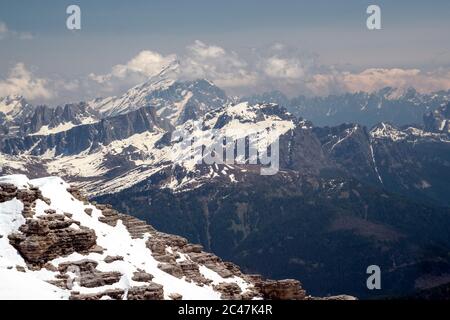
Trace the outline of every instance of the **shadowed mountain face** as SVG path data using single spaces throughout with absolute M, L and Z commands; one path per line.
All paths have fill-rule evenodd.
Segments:
M 217 254 L 240 265 L 249 272 L 258 271 L 276 278 L 283 277 L 299 278 L 312 289 L 312 293 L 325 295 L 347 292 L 366 298 L 373 297 L 373 292 L 368 291 L 365 283 L 367 266 L 378 264 L 383 269 L 383 291 L 378 294 L 387 296 L 407 294 L 416 291 L 416 283 L 422 281 L 424 286 L 433 284 L 427 283 L 426 278 L 440 277 L 450 266 L 447 253 L 450 243 L 448 234 L 450 210 L 418 204 L 399 196 L 373 188 L 352 179 L 333 179 L 300 175 L 291 170 L 272 177 L 249 176 L 240 184 L 228 185 L 218 182 L 212 182 L 197 189 L 179 193 L 149 187 L 148 182 L 144 182 L 120 193 L 98 198 L 100 202 L 111 203 L 114 207 L 126 210 L 132 206 L 135 215 L 153 223 L 162 230 L 171 230 L 203 245 Z
M 60 155 L 71 155 L 80 153 L 89 148 L 93 149 L 102 144 L 106 145 L 116 140 L 120 140 L 142 132 L 151 132 L 155 130 L 156 126 L 155 112 L 154 108 L 147 107 L 139 109 L 126 114 L 104 119 L 91 124 L 79 125 L 67 130 L 48 135 L 41 135 L 36 134 L 23 137 L 3 139 L 1 143 L 1 149 L 3 153 L 13 155 L 20 155 L 21 153 L 28 152 L 32 155 L 42 155 L 47 152 L 53 150 L 55 156 Z
M 0 138 L 23 137 L 29 135 L 45 135 L 64 131 L 79 125 L 93 123 L 99 120 L 100 114 L 95 110 L 89 107 L 86 103 L 70 104 L 53 108 L 44 105 L 38 106 L 33 106 L 20 96 L 10 96 L 0 100 Z
M 449 123 L 450 115 L 450 104 L 447 104 L 440 107 L 433 111 L 427 112 L 424 116 L 424 121 L 425 129 L 432 132 L 439 132 L 450 133 L 450 121 Z
M 369 132 L 364 128 L 358 125 L 342 125 L 337 127 L 315 128 L 313 130 L 319 138 L 328 156 L 333 159 L 337 166 L 350 175 L 362 181 L 391 192 L 401 194 L 414 200 L 419 200 L 426 203 L 444 206 L 450 206 L 449 194 L 446 190 L 450 172 L 450 146 L 447 134 L 429 132 L 413 127 L 407 127 L 400 129 L 385 123 L 381 123 Z
M 223 91 L 207 81 L 176 82 L 160 78 L 135 87 L 119 98 L 113 97 L 53 109 L 31 106 L 22 99 L 6 99 L 0 107 L 0 166 L 4 173 L 24 173 L 31 177 L 58 175 L 86 190 L 90 197 L 147 221 L 162 231 L 181 235 L 226 259 L 236 262 L 249 272 L 258 272 L 273 278 L 299 278 L 316 295 L 348 293 L 364 297 L 405 295 L 445 284 L 449 268 L 450 146 L 447 93 L 423 95 L 411 90 L 400 95 L 391 89 L 369 94 L 353 94 L 324 98 L 285 99 L 278 93 L 251 98 L 254 103 L 231 104 Z M 178 130 L 188 130 L 205 147 L 212 146 L 214 134 L 231 134 L 238 140 L 254 130 L 264 130 L 266 139 L 279 138 L 279 172 L 272 176 L 260 176 L 261 165 L 242 163 L 209 165 L 177 161 L 185 155 L 182 142 L 171 135 Z M 374 263 L 382 268 L 383 290 L 375 293 L 366 289 L 366 268 Z M 276 104 L 255 102 L 262 100 L 273 102 L 281 99 L 294 114 L 308 114 L 320 124 L 338 123 L 324 127 L 295 116 Z M 370 129 L 365 124 L 381 121 Z

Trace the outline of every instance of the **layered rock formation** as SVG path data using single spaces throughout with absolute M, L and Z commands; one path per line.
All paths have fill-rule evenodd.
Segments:
M 203 246 L 188 243 L 187 239 L 174 235 L 160 233 L 139 219 L 119 213 L 107 205 L 90 204 L 78 189 L 71 187 L 58 178 L 49 178 L 29 180 L 22 175 L 0 177 L 0 231 L 0 269 L 14 272 L 15 276 L 31 276 L 54 287 L 55 298 L 82 300 L 109 299 L 151 300 L 158 299 L 309 299 L 298 280 L 266 280 L 259 276 L 245 274 L 234 264 L 222 261 L 219 257 L 203 251 Z M 20 298 L 21 290 L 17 288 L 10 294 Z M 0 286 L 6 286 L 8 282 L 0 282 Z

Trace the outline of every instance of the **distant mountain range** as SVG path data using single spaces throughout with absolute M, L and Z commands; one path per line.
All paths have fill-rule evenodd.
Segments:
M 276 103 L 285 107 L 295 115 L 311 120 L 315 125 L 322 126 L 332 126 L 344 123 L 358 123 L 370 127 L 375 125 L 380 122 L 388 122 L 400 126 L 413 124 L 420 125 L 423 123 L 423 115 L 427 112 L 432 112 L 438 108 L 446 106 L 450 101 L 450 91 L 442 91 L 429 94 L 421 94 L 412 88 L 403 92 L 394 88 L 387 87 L 376 92 L 370 93 L 361 92 L 357 93 L 348 93 L 340 95 L 332 95 L 325 97 L 309 97 L 301 96 L 290 99 L 280 92 L 276 91 L 258 95 L 242 98 L 242 101 L 249 101 L 252 103 L 261 103 L 265 102 Z
M 377 296 L 394 296 L 410 294 L 449 282 L 450 173 L 449 91 L 424 96 L 413 89 L 401 94 L 389 88 L 373 93 L 348 94 L 323 98 L 304 98 L 288 99 L 278 92 L 252 97 L 238 103 L 225 95 L 224 91 L 207 80 L 173 81 L 164 72 L 118 97 L 105 98 L 54 108 L 32 106 L 21 97 L 5 97 L 0 104 L 0 166 L 3 174 L 23 173 L 32 178 L 57 175 L 80 187 L 98 202 L 111 204 L 117 209 L 144 219 L 162 231 L 182 235 L 225 259 L 238 263 L 244 270 L 275 278 L 299 278 L 316 295 L 347 293 L 363 297 L 372 297 L 365 284 L 367 265 L 379 264 L 383 271 L 384 286 Z M 254 130 L 263 130 L 266 141 L 280 138 L 280 172 L 273 176 L 260 176 L 260 165 L 242 164 L 205 165 L 190 161 L 178 162 L 184 151 L 182 142 L 171 137 L 174 130 L 189 130 L 206 148 L 213 143 L 211 137 L 218 132 L 241 139 Z

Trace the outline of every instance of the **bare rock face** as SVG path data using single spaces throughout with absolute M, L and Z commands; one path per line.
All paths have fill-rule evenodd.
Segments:
M 111 263 L 117 261 L 123 261 L 124 258 L 121 256 L 106 256 L 104 260 L 107 263 Z
M 78 280 L 81 287 L 92 288 L 100 287 L 113 284 L 118 282 L 123 275 L 119 272 L 104 272 L 96 271 L 94 272 L 81 273 L 81 274 Z
M 155 231 L 152 227 L 143 221 L 131 216 L 122 214 L 113 209 L 110 205 L 97 204 L 96 207 L 97 209 L 101 210 L 102 214 L 98 219 L 99 221 L 115 227 L 120 219 L 129 232 L 132 238 L 135 239 L 139 238 L 142 239 L 145 233 Z
M 87 197 L 76 187 L 74 186 L 72 186 L 66 190 L 76 199 L 85 203 L 89 202 L 88 201 Z
M 201 286 L 202 285 L 211 283 L 211 280 L 206 279 L 200 272 L 199 269 L 199 265 L 190 261 L 183 261 L 179 263 L 179 264 L 186 279 L 190 280 L 196 283 Z
M 155 260 L 161 262 L 158 266 L 161 270 L 179 278 L 185 277 L 187 281 L 191 281 L 201 286 L 211 283 L 211 281 L 205 278 L 200 272 L 198 262 L 189 260 L 177 261 L 181 253 L 190 253 L 198 255 L 209 255 L 202 251 L 203 247 L 201 245 L 189 244 L 185 238 L 180 237 L 157 232 L 152 232 L 151 237 L 147 240 L 146 245 L 150 249 Z M 219 273 L 226 274 L 227 277 L 232 275 L 230 271 L 228 271 L 220 259 L 216 257 L 216 259 L 209 257 L 211 269 Z M 170 252 L 165 248 L 171 247 Z
M 221 298 L 227 300 L 242 300 L 243 298 L 241 295 L 242 291 L 240 287 L 235 283 L 228 283 L 222 282 L 215 286 L 215 290 L 220 292 L 222 293 Z
M 172 264 L 165 263 L 161 264 L 158 264 L 158 268 L 167 273 L 177 278 L 181 279 L 183 275 L 183 271 L 180 266 L 176 265 L 178 264 Z
M 145 286 L 136 287 L 132 287 L 128 290 L 128 294 L 127 299 L 130 300 L 163 300 L 164 298 L 163 286 L 155 283 L 151 283 Z
M 15 186 L 10 184 L 0 184 L 0 203 L 8 201 L 16 198 L 22 202 L 24 206 L 22 213 L 25 218 L 31 218 L 34 214 L 34 209 L 36 205 L 36 200 L 40 199 L 41 200 L 50 205 L 50 200 L 44 197 L 39 189 L 34 187 L 30 187 L 29 189 L 19 189 Z
M 188 244 L 184 246 L 183 245 L 183 250 L 181 250 L 185 253 L 201 253 L 203 250 L 203 246 L 198 244 Z
M 182 298 L 183 298 L 181 294 L 175 293 L 173 293 L 169 295 L 169 298 L 173 300 L 182 300 Z
M 74 282 L 78 283 L 81 287 L 92 288 L 101 287 L 106 285 L 110 285 L 116 283 L 121 279 L 122 275 L 120 272 L 102 272 L 97 269 L 98 262 L 93 260 L 86 259 L 78 261 L 61 263 L 58 267 L 58 270 L 60 273 L 57 278 L 56 283 L 58 283 L 58 279 L 62 279 L 66 282 L 62 285 L 57 286 L 64 287 L 71 289 L 72 285 Z M 69 279 L 68 272 L 76 275 L 74 279 Z
M 60 263 L 57 268 L 59 272 L 63 274 L 74 269 L 78 270 L 80 272 L 88 272 L 96 269 L 98 262 L 93 260 L 87 259 L 82 259 L 84 260 Z
M 235 264 L 228 262 L 224 262 L 218 257 L 210 253 L 204 252 L 202 246 L 197 244 L 191 244 L 183 237 L 156 232 L 152 232 L 151 237 L 147 240 L 146 245 L 151 251 L 154 258 L 161 263 L 158 266 L 161 270 L 179 278 L 185 277 L 186 281 L 191 281 L 200 286 L 211 285 L 211 280 L 206 279 L 201 273 L 199 269 L 200 264 L 219 274 L 222 278 L 229 278 L 234 276 L 241 277 L 246 277 Z M 240 294 L 232 290 L 226 290 L 227 285 L 226 283 L 216 289 L 218 291 L 223 289 L 223 297 L 227 297 L 230 299 L 250 299 L 259 294 L 252 292 L 248 294 Z M 183 253 L 187 258 L 187 260 L 177 260 Z M 170 247 L 170 252 L 166 249 Z
M 17 188 L 15 185 L 9 184 L 4 184 L 0 185 L 0 203 L 3 202 L 9 201 L 16 197 L 17 195 Z
M 102 216 L 98 218 L 99 221 L 107 224 L 111 226 L 116 226 L 119 219 L 119 215 L 118 214 L 115 210 L 111 209 L 105 205 L 96 205 L 96 208 L 102 211 Z
M 124 296 L 125 292 L 124 290 L 120 289 L 111 289 L 102 292 L 91 294 L 81 294 L 78 292 L 74 292 L 72 291 L 70 298 L 70 300 L 98 300 L 107 298 L 109 299 L 118 300 L 122 300 Z
M 180 236 L 167 234 L 159 232 L 156 232 L 154 236 L 166 246 L 177 248 L 182 248 L 188 244 L 188 240 Z
M 196 263 L 204 265 L 217 273 L 224 278 L 228 278 L 234 275 L 239 275 L 241 274 L 239 270 L 235 268 L 230 264 L 224 264 L 222 260 L 218 257 L 210 253 L 202 252 L 203 251 L 197 252 L 194 251 L 188 254 L 192 261 L 196 262 Z M 227 266 L 232 267 L 230 271 Z M 234 270 L 236 273 L 233 274 L 232 270 Z
M 83 254 L 87 254 L 90 248 L 96 245 L 96 236 L 94 231 L 86 227 L 82 226 L 75 229 L 70 227 L 77 222 L 66 218 L 64 215 L 47 215 L 33 219 L 28 219 L 26 223 L 19 228 L 20 232 L 14 233 L 9 236 L 10 243 L 16 248 L 27 262 L 32 265 L 42 266 L 47 262 L 59 256 L 66 256 L 76 252 Z
M 154 228 L 149 225 L 144 221 L 143 221 L 131 216 L 123 214 L 119 214 L 119 217 L 127 229 L 133 239 L 140 239 L 144 238 L 144 234 L 147 233 L 154 232 L 155 230 Z
M 306 297 L 305 291 L 302 289 L 301 284 L 298 280 L 287 279 L 285 280 L 267 280 L 255 283 L 255 287 L 257 287 L 261 293 L 264 299 L 277 300 L 304 300 Z
M 154 276 L 150 274 L 143 271 L 136 271 L 138 272 L 134 272 L 132 279 L 133 281 L 140 282 L 151 282 L 154 277 Z
M 152 255 L 154 256 L 156 255 L 161 256 L 166 254 L 166 246 L 164 242 L 164 241 L 161 240 L 156 238 L 157 237 L 150 237 L 147 242 L 146 244 L 148 248 L 152 251 Z

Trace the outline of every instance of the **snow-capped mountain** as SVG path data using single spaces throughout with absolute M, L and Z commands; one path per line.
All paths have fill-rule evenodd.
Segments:
M 66 131 L 78 125 L 96 123 L 100 118 L 100 114 L 84 103 L 72 104 L 67 104 L 63 106 L 58 106 L 54 108 L 44 105 L 35 106 L 29 103 L 21 96 L 8 96 L 0 100 L 0 138 L 21 137 L 29 135 L 46 135 Z
M 284 106 L 296 116 L 303 117 L 311 121 L 318 126 L 334 126 L 348 122 L 357 123 L 371 127 L 376 124 L 382 122 L 389 122 L 401 126 L 411 124 L 419 125 L 423 123 L 422 118 L 424 113 L 433 111 L 443 106 L 447 105 L 450 101 L 450 91 L 443 91 L 427 94 L 421 94 L 411 87 L 407 90 L 400 90 L 395 88 L 387 87 L 371 93 L 364 92 L 339 94 L 322 97 L 309 97 L 301 96 L 291 99 L 289 99 L 280 92 L 276 91 L 254 96 L 242 99 L 257 103 L 273 102 Z
M 191 81 L 176 81 L 172 75 L 178 68 L 178 64 L 171 64 L 165 68 L 157 75 L 151 78 L 147 81 L 132 88 L 122 95 L 118 97 L 98 98 L 93 100 L 88 103 L 91 108 L 98 111 L 105 117 L 115 116 L 133 111 L 143 107 L 150 106 L 155 108 L 158 117 L 169 126 L 174 126 L 182 123 L 190 119 L 195 119 L 214 109 L 224 106 L 229 100 L 224 92 L 208 80 L 202 79 Z
M 172 85 L 175 81 L 171 76 L 178 68 L 178 62 L 174 62 L 163 68 L 157 75 L 150 78 L 149 80 L 130 89 L 120 97 L 115 97 L 97 98 L 87 103 L 94 109 L 97 110 L 105 116 L 112 116 L 129 112 L 148 105 L 147 100 L 148 95 L 157 90 L 162 90 Z
M 52 177 L 29 180 L 24 175 L 0 176 L 0 299 L 129 299 L 149 300 L 172 299 L 307 299 L 298 281 L 292 280 L 271 281 L 258 276 L 243 274 L 236 265 L 223 261 L 215 255 L 203 251 L 202 246 L 190 244 L 182 237 L 161 233 L 136 218 L 118 213 L 109 206 L 90 203 L 76 189 L 71 187 L 60 178 Z
M 352 176 L 377 184 L 384 180 L 379 164 L 379 152 L 401 144 L 415 148 L 421 145 L 445 149 L 449 140 L 448 134 L 430 132 L 415 126 L 400 128 L 384 123 L 379 124 L 369 132 L 361 125 L 351 124 L 328 128 L 315 127 L 308 121 L 298 120 L 283 109 L 273 104 L 258 104 L 241 103 L 233 105 L 227 105 L 209 112 L 195 120 L 188 120 L 168 131 L 152 107 L 146 107 L 124 114 L 103 119 L 93 124 L 80 125 L 61 132 L 5 139 L 0 144 L 2 168 L 4 173 L 25 173 L 32 176 L 57 174 L 82 187 L 92 195 L 98 195 L 118 192 L 146 180 L 150 180 L 153 187 L 166 188 L 179 191 L 196 187 L 213 180 L 221 180 L 225 183 L 235 183 L 260 170 L 261 166 L 235 163 L 231 164 L 201 165 L 202 159 L 190 157 L 191 148 L 186 148 L 183 141 L 176 138 L 177 132 L 187 132 L 196 139 L 192 148 L 209 148 L 215 143 L 217 136 L 232 137 L 236 140 L 247 137 L 250 132 L 261 132 L 260 138 L 267 145 L 280 138 L 280 168 L 316 175 L 323 171 L 337 167 Z M 412 191 L 416 189 L 413 185 L 422 185 L 420 180 L 411 182 Z M 407 150 L 408 154 L 417 157 L 412 148 Z M 434 180 L 440 180 L 439 175 L 428 182 L 435 186 Z M 420 191 L 431 192 L 434 186 Z M 399 179 L 392 187 L 403 184 Z
M 450 133 L 450 103 L 440 107 L 433 111 L 427 112 L 424 116 L 424 121 L 425 129 L 429 131 L 436 132 Z
M 7 96 L 0 99 L 0 116 L 2 113 L 5 120 L 9 121 L 17 117 L 24 112 L 26 112 L 30 105 L 23 96 L 15 95 Z
M 20 132 L 20 123 L 23 122 L 23 119 L 29 117 L 33 111 L 33 107 L 27 102 L 23 96 L 13 95 L 0 98 L 0 137 L 9 134 L 14 135 Z
M 112 193 L 130 186 L 153 176 L 161 188 L 179 189 L 192 187 L 210 179 L 223 177 L 230 182 L 236 178 L 232 171 L 246 171 L 245 166 L 222 165 L 213 167 L 197 165 L 200 159 L 189 159 L 190 148 L 185 148 L 183 141 L 177 140 L 175 132 L 184 131 L 197 138 L 194 148 L 202 145 L 209 147 L 215 143 L 217 135 L 230 136 L 237 140 L 245 137 L 251 132 L 261 132 L 260 139 L 269 144 L 295 126 L 295 119 L 274 105 L 252 105 L 243 103 L 232 106 L 227 106 L 214 110 L 197 120 L 189 120 L 176 127 L 175 131 L 165 131 L 152 107 L 147 107 L 122 115 L 105 119 L 97 123 L 78 126 L 67 131 L 46 135 L 34 135 L 23 138 L 4 139 L 0 146 L 3 154 L 3 172 L 21 172 L 33 175 L 52 174 L 62 175 L 70 181 L 78 183 L 92 194 Z M 40 161 L 34 161 L 37 155 Z
M 312 252 L 323 252 L 317 235 L 326 235 L 328 243 L 336 243 L 336 250 L 344 252 L 349 262 L 355 259 L 365 264 L 372 253 L 387 264 L 391 263 L 383 250 L 379 251 L 377 239 L 406 239 L 426 214 L 431 210 L 433 218 L 427 221 L 425 240 L 415 239 L 411 246 L 402 240 L 410 255 L 406 258 L 393 246 L 389 246 L 389 255 L 408 265 L 422 261 L 416 250 L 431 237 L 446 244 L 445 218 L 447 213 L 442 207 L 449 205 L 449 138 L 446 132 L 431 132 L 421 126 L 398 127 L 383 122 L 369 130 L 359 124 L 345 124 L 333 127 L 317 127 L 307 120 L 298 119 L 276 104 L 226 104 L 178 124 L 167 126 L 152 105 L 115 116 L 103 117 L 94 123 L 78 125 L 63 131 L 1 138 L 0 166 L 3 174 L 23 173 L 33 178 L 51 175 L 62 176 L 102 203 L 109 203 L 127 213 L 142 217 L 164 231 L 182 235 L 227 259 L 277 278 L 306 278 L 310 286 L 319 283 L 329 283 L 315 292 L 322 295 L 336 285 L 342 292 L 365 293 L 356 287 L 341 287 L 336 283 L 335 262 Z M 251 155 L 246 153 L 244 162 L 206 164 L 203 158 L 192 158 L 185 146 L 183 132 L 193 139 L 192 149 L 209 148 L 224 136 L 240 139 L 255 131 L 260 131 L 258 143 L 265 145 L 279 138 L 279 172 L 273 176 L 261 176 L 262 163 L 250 164 Z M 363 245 L 362 256 L 345 247 L 341 237 L 349 231 L 354 242 Z M 410 276 L 399 285 L 404 289 L 418 278 Z M 349 275 L 360 274 L 354 264 L 345 267 Z M 394 268 L 391 274 L 403 277 L 408 271 Z M 269 254 L 277 254 L 269 265 L 265 258 Z M 424 204 L 418 210 L 417 200 Z

